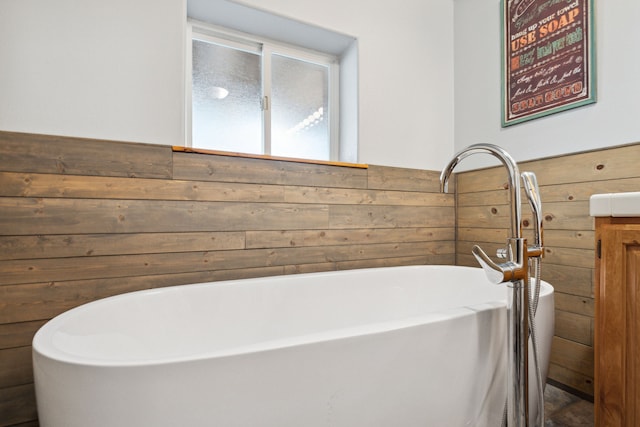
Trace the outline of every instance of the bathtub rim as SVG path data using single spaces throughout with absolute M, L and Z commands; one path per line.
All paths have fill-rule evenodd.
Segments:
M 70 309 L 56 316 L 38 329 L 32 341 L 32 352 L 34 361 L 39 358 L 68 365 L 96 368 L 119 368 L 168 365 L 264 352 L 303 345 L 308 345 L 321 341 L 341 340 L 356 336 L 375 335 L 418 326 L 422 324 L 443 322 L 453 318 L 475 315 L 483 311 L 506 308 L 507 300 L 481 302 L 465 306 L 458 306 L 435 311 L 430 311 L 420 315 L 393 320 L 387 320 L 302 335 L 263 341 L 249 345 L 243 345 L 188 355 L 164 356 L 153 359 L 130 359 L 118 360 L 103 358 L 94 358 L 67 352 L 57 347 L 51 338 L 58 330 L 58 326 L 91 309 L 96 305 L 111 304 L 123 298 L 131 298 L 141 294 L 159 294 L 179 292 L 186 292 L 191 288 L 207 287 L 212 285 L 237 286 L 239 281 L 249 285 L 254 282 L 288 279 L 293 280 L 313 275 L 328 277 L 344 274 L 347 270 L 334 271 L 273 276 L 244 279 L 197 283 L 139 290 L 120 294 L 92 301 Z M 480 268 L 448 265 L 417 265 L 413 266 L 381 267 L 385 269 L 423 269 L 427 267 L 439 267 L 482 271 Z M 554 287 L 547 282 L 542 281 L 540 298 L 553 297 Z M 382 268 L 368 268 L 366 269 L 348 270 L 352 272 L 375 271 Z

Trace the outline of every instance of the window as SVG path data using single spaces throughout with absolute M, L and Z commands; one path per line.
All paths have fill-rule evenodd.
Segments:
M 337 59 L 333 57 L 264 40 L 250 39 L 246 35 L 192 23 L 191 27 L 190 90 L 191 96 L 187 107 L 190 112 L 190 138 L 192 147 L 237 152 L 319 160 L 337 160 L 338 70 Z

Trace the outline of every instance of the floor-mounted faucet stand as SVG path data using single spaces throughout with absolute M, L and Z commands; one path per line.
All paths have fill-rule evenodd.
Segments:
M 504 263 L 498 264 L 494 263 L 478 245 L 474 246 L 472 252 L 485 271 L 489 280 L 496 284 L 506 283 L 508 287 L 507 304 L 507 337 L 508 355 L 507 380 L 507 426 L 525 427 L 529 425 L 528 393 L 529 389 L 528 380 L 529 365 L 528 360 L 528 343 L 529 321 L 528 250 L 526 238 L 510 238 L 507 242 L 507 251 L 511 259 Z
M 528 247 L 526 239 L 522 238 L 521 226 L 520 175 L 517 165 L 513 158 L 500 147 L 489 144 L 477 144 L 468 147 L 456 154 L 449 164 L 443 170 L 440 177 L 441 191 L 446 192 L 448 180 L 456 165 L 463 159 L 473 154 L 489 154 L 497 157 L 508 170 L 511 218 L 511 235 L 504 250 L 498 252 L 498 256 L 506 260 L 502 263 L 494 263 L 479 246 L 474 246 L 472 253 L 483 268 L 489 280 L 495 284 L 506 283 L 509 289 L 507 300 L 508 334 L 507 427 L 525 427 L 529 425 L 528 372 L 529 295 L 528 276 L 529 256 L 541 256 L 541 244 L 537 241 L 535 246 Z M 535 183 L 535 175 L 525 172 L 524 180 L 531 180 L 524 185 Z M 537 183 L 535 190 L 537 195 Z

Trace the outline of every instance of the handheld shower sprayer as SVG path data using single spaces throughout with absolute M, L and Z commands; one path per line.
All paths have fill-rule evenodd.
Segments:
M 534 233 L 534 245 L 538 248 L 542 248 L 543 244 L 543 229 L 542 206 L 536 175 L 532 172 L 524 171 L 521 176 L 526 195 L 532 211 L 535 223 L 533 227 Z

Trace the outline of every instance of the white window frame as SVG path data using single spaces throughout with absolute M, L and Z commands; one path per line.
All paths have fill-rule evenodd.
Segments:
M 262 72 L 263 126 L 262 144 L 264 155 L 271 155 L 271 111 L 270 107 L 271 93 L 271 55 L 275 54 L 326 66 L 328 70 L 328 120 L 330 161 L 338 161 L 340 156 L 339 141 L 340 136 L 339 123 L 339 100 L 340 92 L 339 79 L 340 73 L 339 60 L 336 56 L 286 44 L 265 38 L 260 38 L 248 34 L 193 20 L 189 20 L 187 24 L 187 36 L 185 84 L 185 142 L 187 147 L 192 147 L 192 68 L 193 64 L 192 51 L 192 43 L 194 39 L 229 47 L 260 55 Z

